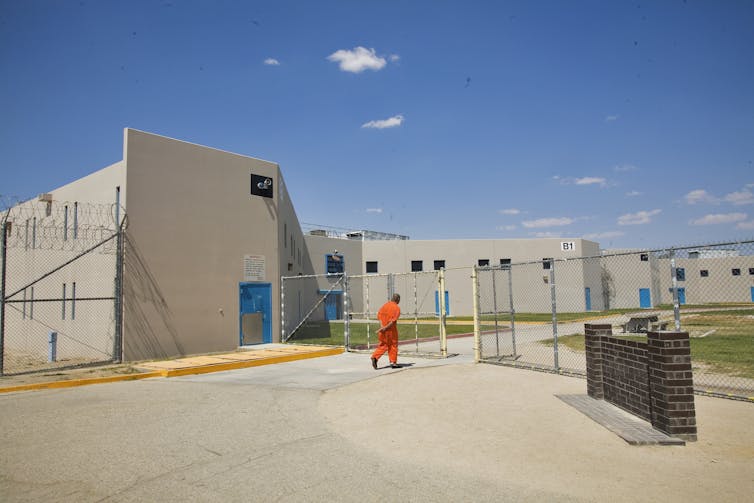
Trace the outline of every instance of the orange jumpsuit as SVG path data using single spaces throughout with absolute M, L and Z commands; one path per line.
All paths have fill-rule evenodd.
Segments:
M 391 300 L 384 304 L 378 312 L 377 316 L 382 328 L 394 321 L 396 322 L 393 326 L 378 334 L 379 344 L 373 353 L 371 358 L 378 359 L 387 351 L 391 365 L 397 363 L 398 345 L 398 336 L 397 321 L 400 316 L 401 311 L 397 303 Z

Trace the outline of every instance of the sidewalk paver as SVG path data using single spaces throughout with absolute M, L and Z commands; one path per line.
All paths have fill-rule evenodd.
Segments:
M 559 399 L 573 407 L 622 438 L 631 445 L 685 445 L 685 441 L 665 434 L 655 429 L 647 422 L 603 400 L 598 400 L 586 395 L 556 395 Z

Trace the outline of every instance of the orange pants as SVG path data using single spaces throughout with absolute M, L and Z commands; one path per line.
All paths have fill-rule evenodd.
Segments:
M 371 358 L 379 359 L 387 351 L 390 363 L 397 363 L 398 347 L 398 335 L 394 333 L 382 333 L 378 335 L 379 340 L 379 344 L 373 353 Z

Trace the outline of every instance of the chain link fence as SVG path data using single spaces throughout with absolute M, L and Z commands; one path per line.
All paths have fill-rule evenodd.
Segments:
M 118 361 L 121 355 L 120 338 L 120 275 L 122 252 L 122 231 L 115 223 L 120 220 L 120 210 L 116 205 L 101 205 L 54 201 L 46 194 L 37 200 L 8 204 L 2 209 L 2 235 L 0 264 L 2 288 L 0 299 L 0 375 L 19 374 Z
M 476 316 L 479 324 L 479 361 L 538 369 L 582 376 L 586 373 L 583 324 L 593 322 L 612 324 L 616 337 L 646 340 L 646 332 L 654 330 L 676 330 L 689 332 L 696 392 L 746 399 L 754 395 L 754 241 L 740 241 L 699 246 L 605 253 L 601 256 L 548 260 L 474 269 L 477 300 Z
M 282 341 L 286 342 L 306 344 L 342 345 L 352 351 L 369 351 L 378 345 L 377 331 L 380 325 L 376 315 L 380 308 L 395 292 L 401 296 L 401 317 L 398 324 L 400 353 L 444 357 L 447 353 L 442 312 L 444 300 L 438 295 L 442 275 L 441 271 L 398 274 L 345 275 L 341 274 L 282 277 L 283 331 Z M 471 324 L 467 322 L 467 334 L 472 336 Z

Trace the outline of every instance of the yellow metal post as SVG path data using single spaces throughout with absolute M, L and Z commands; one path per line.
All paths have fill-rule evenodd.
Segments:
M 439 276 L 439 293 L 438 291 L 440 318 L 440 347 L 442 356 L 446 358 L 448 353 L 447 348 L 447 340 L 446 321 L 447 307 L 445 303 L 445 283 L 444 268 L 440 268 L 438 276 Z
M 480 326 L 479 303 L 479 295 L 478 280 L 477 265 L 474 264 L 472 274 L 472 290 L 473 302 L 474 324 L 474 354 L 475 362 L 480 362 Z

